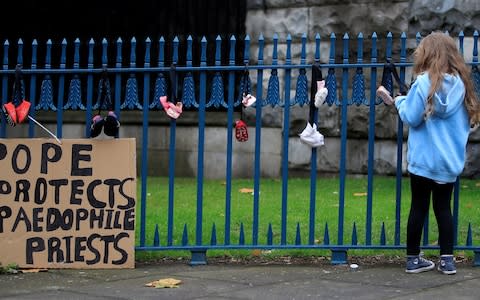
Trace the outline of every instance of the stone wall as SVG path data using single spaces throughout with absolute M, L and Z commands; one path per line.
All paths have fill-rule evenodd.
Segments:
M 476 1 L 365 1 L 265 0 L 249 0 L 246 28 L 252 42 L 251 60 L 255 61 L 257 51 L 256 42 L 260 34 L 264 35 L 266 45 L 264 61 L 267 65 L 271 60 L 272 48 L 271 44 L 273 33 L 279 34 L 279 62 L 285 57 L 285 41 L 288 34 L 292 37 L 293 62 L 299 62 L 301 36 L 306 32 L 308 43 L 308 64 L 313 61 L 314 44 L 315 34 L 321 34 L 321 63 L 327 63 L 329 56 L 329 37 L 333 32 L 339 40 L 347 33 L 353 41 L 360 32 L 364 35 L 366 42 L 365 49 L 368 49 L 368 40 L 374 31 L 378 36 L 379 44 L 383 45 L 386 36 L 390 31 L 397 43 L 401 33 L 406 33 L 410 42 L 407 46 L 411 48 L 415 47 L 415 34 L 418 32 L 424 35 L 434 30 L 448 31 L 455 36 L 463 30 L 466 36 L 465 43 L 465 57 L 467 61 L 471 60 L 472 36 L 474 30 L 480 28 L 480 2 Z M 374 164 L 376 174 L 394 174 L 396 170 L 396 141 L 398 117 L 392 108 L 381 105 L 376 107 Z M 368 145 L 368 107 L 360 106 L 353 106 L 348 109 L 347 171 L 351 173 L 365 173 L 367 169 Z M 340 147 L 340 108 L 324 106 L 319 111 L 319 130 L 325 137 L 325 146 L 318 149 L 318 173 L 331 172 L 338 172 Z M 305 174 L 309 172 L 310 149 L 299 141 L 298 135 L 304 128 L 308 115 L 308 107 L 291 107 L 290 115 L 289 165 L 291 169 Z M 471 136 L 467 151 L 466 167 L 463 175 L 471 177 L 480 177 L 480 131 L 475 131 Z M 266 127 L 283 127 L 283 113 L 281 109 L 266 107 L 263 112 L 262 124 Z M 404 146 L 402 169 L 406 172 L 406 146 Z M 247 119 L 254 120 L 253 111 L 246 110 Z M 268 85 L 268 73 L 264 76 L 263 89 Z M 337 47 L 337 63 L 341 60 L 341 51 Z M 398 48 L 394 48 L 394 57 L 398 57 Z M 407 137 L 408 128 L 404 128 L 404 136 Z M 253 74 L 252 81 L 257 82 Z M 292 88 L 296 85 L 293 81 Z

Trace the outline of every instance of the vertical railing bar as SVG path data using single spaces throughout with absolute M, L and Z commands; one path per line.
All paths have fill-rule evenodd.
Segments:
M 400 228 L 401 220 L 401 211 L 402 189 L 403 172 L 402 168 L 403 154 L 403 124 L 402 120 L 398 117 L 397 128 L 397 166 L 396 175 L 396 203 L 395 226 L 395 232 L 394 241 L 395 245 L 400 245 L 401 226 Z M 402 32 L 401 39 L 400 62 L 402 63 L 406 62 L 406 34 Z M 400 78 L 402 82 L 405 82 L 405 67 L 400 67 Z
M 348 68 L 343 68 L 342 77 L 342 90 L 341 113 L 341 138 L 340 161 L 340 179 L 339 202 L 338 234 L 338 245 L 343 245 L 344 225 L 345 194 L 346 176 L 346 165 L 347 131 L 347 116 L 348 94 Z M 349 55 L 348 51 L 349 43 L 349 37 L 346 33 L 343 38 L 343 63 L 348 64 Z
M 90 137 L 90 123 L 92 119 L 92 113 L 93 91 L 93 73 L 88 71 L 87 78 L 87 86 L 86 105 L 86 109 L 85 132 L 85 137 Z M 88 47 L 88 55 L 87 68 L 90 70 L 94 68 L 94 58 L 93 54 L 95 42 L 92 37 L 89 42 Z
M 373 192 L 374 159 L 375 143 L 375 123 L 376 117 L 375 112 L 376 88 L 377 82 L 376 84 L 377 68 L 372 66 L 371 71 L 371 76 L 369 114 L 368 148 L 368 171 L 367 204 L 366 227 L 366 236 L 365 245 L 371 245 L 372 227 L 372 214 Z M 375 31 L 372 35 L 372 39 L 371 62 L 373 64 L 377 62 L 377 35 Z
M 149 71 L 144 73 L 143 96 L 144 100 L 142 110 L 142 150 L 141 155 L 142 159 L 141 166 L 141 195 L 142 209 L 141 224 L 143 231 L 141 237 L 143 244 L 145 244 L 145 233 L 146 221 L 145 217 L 147 206 L 146 208 L 147 202 L 146 202 L 148 186 L 148 155 L 149 133 L 149 122 L 150 80 L 150 75 Z M 150 57 L 151 41 L 148 36 L 145 41 L 145 52 L 144 67 L 149 69 L 150 65 Z M 119 56 L 121 61 L 121 55 L 118 55 L 117 56 L 117 61 Z M 118 73 L 117 76 L 121 76 Z
M 1 105 L 2 105 L 7 102 L 8 96 L 8 76 L 6 72 L 2 77 L 2 94 Z M 4 43 L 4 47 L 3 66 L 3 70 L 8 70 L 9 57 L 8 56 L 9 46 L 9 42 L 7 39 Z M 7 123 L 6 123 L 4 118 L 1 118 L 1 135 L 4 139 L 6 136 L 6 127 Z
M 29 114 L 33 117 L 35 117 L 35 113 L 36 101 L 36 79 L 37 75 L 33 72 L 30 77 L 30 87 L 29 100 L 31 104 L 31 109 Z M 32 42 L 32 52 L 31 69 L 34 70 L 37 68 L 37 53 L 38 43 L 36 39 L 35 38 Z M 35 134 L 35 124 L 29 122 L 29 128 L 28 133 L 29 137 L 33 137 Z
M 233 133 L 233 108 L 234 104 L 235 82 L 235 72 L 231 70 L 228 75 L 228 98 L 227 121 L 227 137 L 226 178 L 225 220 L 225 245 L 230 245 L 231 209 L 232 167 L 232 153 L 233 147 L 232 143 Z M 230 39 L 229 66 L 235 66 L 235 50 L 236 40 L 234 35 Z
M 310 202 L 309 225 L 309 244 L 312 245 L 315 243 L 315 230 L 316 208 L 316 201 L 317 179 L 317 151 L 316 147 L 311 149 L 310 170 Z M 318 32 L 315 37 L 315 43 L 314 64 L 320 64 L 321 51 L 320 49 L 321 37 Z M 314 124 L 318 124 L 318 111 L 316 108 L 316 113 L 314 114 L 313 119 Z M 312 71 L 312 78 L 311 82 L 312 88 L 317 84 L 313 80 L 313 69 Z M 310 98 L 309 101 L 314 101 L 313 95 L 309 94 Z M 302 46 L 302 56 L 304 50 Z M 305 37 L 306 40 L 306 34 Z
M 198 114 L 199 114 L 198 135 L 198 148 L 197 171 L 197 211 L 196 222 L 197 220 L 196 229 L 196 245 L 202 245 L 202 236 L 203 228 L 202 224 L 203 216 L 203 194 L 204 172 L 204 155 L 205 131 L 206 87 L 207 84 L 206 71 L 200 71 L 199 109 Z M 207 66 L 206 56 L 207 48 L 207 41 L 204 35 L 201 40 L 201 44 L 200 65 L 203 67 Z
M 286 246 L 287 240 L 287 221 L 288 199 L 288 172 L 289 126 L 290 94 L 291 73 L 291 69 L 287 68 L 285 71 L 285 75 L 284 80 L 285 84 L 284 89 L 284 112 L 283 116 L 284 120 L 283 124 L 282 155 L 282 191 L 281 234 L 281 244 Z M 285 65 L 291 65 L 291 45 L 292 39 L 289 33 L 286 40 L 287 45 Z
M 168 201 L 168 228 L 167 245 L 172 247 L 173 239 L 173 230 L 174 222 L 173 224 L 174 212 L 174 189 L 175 167 L 175 159 L 176 123 L 175 119 L 170 119 L 170 133 L 169 156 L 169 178 Z M 178 61 L 178 56 L 179 40 L 176 35 L 173 41 L 173 57 L 172 64 L 174 68 Z M 175 86 L 171 88 L 171 99 L 176 98 L 178 86 L 178 77 L 177 72 L 174 71 L 175 77 L 170 80 Z
M 120 110 L 121 104 L 120 105 L 121 100 L 121 95 L 122 85 L 121 81 L 122 77 L 121 72 L 116 72 L 116 70 L 120 70 L 122 67 L 122 63 L 123 59 L 122 54 L 122 50 L 123 40 L 119 37 L 116 42 L 116 60 L 114 74 L 115 72 L 115 78 L 114 109 L 115 113 L 119 121 L 120 121 L 121 117 L 121 108 Z
M 63 103 L 65 84 L 65 73 L 60 73 L 58 81 L 57 110 L 57 135 L 60 139 L 63 135 Z M 67 43 L 66 39 L 63 39 L 61 46 L 60 69 L 66 69 L 66 51 Z
M 252 240 L 254 245 L 258 245 L 258 234 L 259 212 L 260 177 L 261 155 L 261 133 L 262 117 L 263 89 L 263 69 L 257 69 L 257 87 L 256 96 L 257 100 L 255 109 L 255 135 L 254 180 L 254 202 L 253 213 L 254 217 L 253 236 Z M 260 34 L 258 41 L 258 52 L 257 65 L 263 65 L 264 47 L 264 39 L 263 34 Z

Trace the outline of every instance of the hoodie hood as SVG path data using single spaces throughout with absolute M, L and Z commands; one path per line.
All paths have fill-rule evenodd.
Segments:
M 442 84 L 442 88 L 434 93 L 434 113 L 437 117 L 442 118 L 446 118 L 455 113 L 458 109 L 462 107 L 464 99 L 465 94 L 465 90 L 464 83 L 458 75 L 445 74 Z

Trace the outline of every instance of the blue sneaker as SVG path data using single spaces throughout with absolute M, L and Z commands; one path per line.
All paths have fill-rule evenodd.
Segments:
M 451 275 L 456 274 L 455 260 L 454 259 L 453 255 L 441 255 L 437 270 L 444 274 Z
M 408 257 L 407 255 L 406 272 L 409 273 L 418 273 L 428 271 L 434 269 L 435 265 L 432 261 L 426 259 L 421 255 L 409 255 Z

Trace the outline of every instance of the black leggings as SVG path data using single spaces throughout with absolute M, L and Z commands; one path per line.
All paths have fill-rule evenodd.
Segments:
M 430 201 L 430 196 L 432 195 L 433 208 L 437 222 L 439 236 L 438 240 L 440 248 L 440 255 L 453 254 L 453 242 L 454 232 L 453 219 L 450 204 L 454 183 L 450 183 L 440 184 L 430 179 L 412 174 L 410 174 L 412 199 L 407 228 L 407 255 L 418 255 L 420 252 L 420 244 L 424 223 L 429 211 Z

